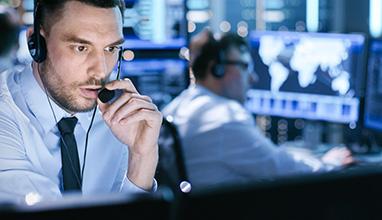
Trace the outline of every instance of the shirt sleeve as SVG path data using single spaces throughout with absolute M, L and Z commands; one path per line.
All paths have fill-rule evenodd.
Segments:
M 119 191 L 125 193 L 147 193 L 154 192 L 156 191 L 158 186 L 157 182 L 154 178 L 153 181 L 153 186 L 151 190 L 147 191 L 137 186 L 127 178 L 127 174 L 128 156 L 128 148 L 127 146 L 123 146 L 123 151 L 119 170 L 118 175 L 116 179 L 115 186 L 112 188 L 117 189 L 119 188 Z
M 202 184 L 236 182 L 234 183 L 253 181 L 270 178 L 307 173 L 312 173 L 322 169 L 322 164 L 317 160 L 313 158 L 308 159 L 304 158 L 298 158 L 284 150 L 276 146 L 253 125 L 240 122 L 230 122 L 209 131 L 199 133 L 198 137 L 189 138 L 185 140 L 185 146 L 193 146 L 189 148 L 185 148 L 185 154 L 188 155 L 188 168 L 191 181 Z
M 121 189 L 122 192 L 131 193 L 148 193 L 155 192 L 157 189 L 158 185 L 156 180 L 154 178 L 153 181 L 153 186 L 151 190 L 149 191 L 147 191 L 137 186 L 133 183 L 125 176 L 125 177 L 122 184 Z

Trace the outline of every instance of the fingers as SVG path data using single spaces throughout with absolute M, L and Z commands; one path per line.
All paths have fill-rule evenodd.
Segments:
M 134 93 L 129 93 L 127 92 L 122 95 L 116 100 L 112 103 L 107 105 L 103 105 L 103 109 L 101 110 L 105 115 L 107 111 L 108 113 L 109 111 L 112 115 L 113 114 L 126 103 L 133 102 L 138 99 L 148 103 L 152 103 L 152 101 L 150 97 L 141 95 Z
M 343 162 L 343 164 L 348 165 L 348 164 L 352 164 L 356 162 L 353 157 L 348 157 L 350 158 L 345 158 Z
M 158 121 L 159 125 L 160 124 L 163 122 L 156 119 L 161 118 L 163 117 L 159 111 L 153 111 L 145 109 L 140 109 L 140 110 L 133 113 L 128 116 L 120 121 L 121 124 L 124 125 L 133 124 L 144 120 L 148 121 L 152 121 L 154 122 Z
M 126 91 L 124 92 L 134 93 L 138 93 L 138 92 L 130 79 L 126 78 L 119 80 L 115 80 L 110 82 L 105 85 L 106 88 L 110 90 L 120 89 Z
M 348 148 L 344 147 L 334 147 L 325 154 L 323 158 L 322 158 L 324 162 L 338 166 L 342 166 L 347 165 L 354 163 L 355 163 L 355 159 L 353 157 L 351 152 Z
M 151 119 L 154 121 L 158 121 L 158 115 L 160 113 L 155 104 L 152 103 L 152 99 L 150 97 L 138 94 L 138 93 L 130 79 L 125 79 L 123 80 L 119 80 L 113 81 L 105 85 L 106 89 L 112 90 L 119 89 L 125 92 L 112 103 L 102 103 L 99 99 L 98 101 L 99 107 L 105 120 L 112 125 L 117 123 L 126 124 L 131 122 L 132 123 L 142 120 L 150 121 Z
M 110 90 L 114 90 L 118 89 L 123 91 L 123 95 L 111 104 L 107 103 L 103 103 L 98 99 L 97 98 L 97 102 L 101 111 L 101 112 L 105 112 L 107 108 L 112 107 L 110 106 L 114 105 L 114 108 L 117 108 L 134 96 L 133 94 L 134 94 L 149 102 L 152 102 L 151 98 L 147 96 L 140 96 L 138 92 L 133 84 L 130 79 L 126 78 L 122 80 L 117 80 L 110 82 L 104 86 L 106 88 Z M 111 108 L 113 109 L 111 110 L 116 110 L 116 109 Z
M 136 112 L 141 110 L 158 111 L 157 107 L 152 103 L 145 100 L 139 97 L 135 97 L 131 98 L 127 101 L 123 103 L 117 105 L 111 105 L 109 109 L 104 113 L 104 117 L 106 121 L 107 120 L 111 122 L 111 124 L 115 124 L 123 119 Z

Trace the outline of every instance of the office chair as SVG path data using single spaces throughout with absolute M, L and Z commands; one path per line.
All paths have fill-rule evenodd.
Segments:
M 161 183 L 171 188 L 176 195 L 178 195 L 190 192 L 191 189 L 191 185 L 188 179 L 187 173 L 185 165 L 182 146 L 180 137 L 176 126 L 173 122 L 173 118 L 170 116 L 166 116 L 163 120 L 159 138 L 159 160 L 157 168 L 156 177 L 160 187 Z

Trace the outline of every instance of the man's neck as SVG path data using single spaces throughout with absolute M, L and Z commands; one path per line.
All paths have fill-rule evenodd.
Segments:
M 204 79 L 196 79 L 196 84 L 200 85 L 206 88 L 217 95 L 222 96 L 223 96 L 221 85 L 221 82 L 213 78 L 210 78 L 213 76 L 208 76 Z

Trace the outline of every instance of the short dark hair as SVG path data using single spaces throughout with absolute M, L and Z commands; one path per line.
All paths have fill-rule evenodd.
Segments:
M 229 32 L 229 33 L 224 34 L 218 41 L 211 36 L 208 41 L 203 45 L 200 51 L 196 56 L 191 66 L 194 75 L 196 79 L 204 79 L 207 75 L 208 64 L 213 61 L 217 64 L 223 55 L 224 57 L 229 53 L 231 48 L 236 48 L 240 50 L 244 47 L 245 49 L 249 51 L 249 46 L 244 38 L 234 33 Z M 190 52 L 193 53 L 193 51 Z
M 121 10 L 122 18 L 124 14 L 125 4 L 124 0 L 35 0 L 35 4 L 37 4 L 38 8 L 36 13 L 35 18 L 38 23 L 43 26 L 44 30 L 49 33 L 51 27 L 60 17 L 66 3 L 72 1 L 77 1 L 89 5 L 102 8 L 110 8 L 117 7 Z M 46 19 L 47 16 L 50 19 Z
M 18 22 L 12 18 L 12 13 L 17 13 L 10 11 L 13 9 L 6 9 L 8 10 L 4 10 L 0 11 L 0 56 L 3 56 L 9 53 L 13 47 L 15 47 L 18 43 L 19 36 L 20 26 Z

